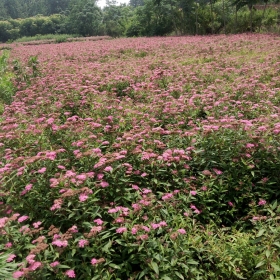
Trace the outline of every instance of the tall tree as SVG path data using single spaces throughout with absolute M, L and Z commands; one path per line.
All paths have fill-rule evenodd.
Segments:
M 234 0 L 232 4 L 236 7 L 236 11 L 240 10 L 243 7 L 247 6 L 249 8 L 250 12 L 250 32 L 254 31 L 253 30 L 253 22 L 252 18 L 253 14 L 253 5 L 257 3 L 258 0 Z
M 139 6 L 143 6 L 144 4 L 144 0 L 130 0 L 129 3 L 129 5 L 135 8 Z
M 84 36 L 90 36 L 99 34 L 99 30 L 102 22 L 102 12 L 100 8 L 96 4 L 95 0 L 79 0 L 81 1 L 74 0 L 71 4 L 71 8 L 68 20 L 70 21 L 68 23 L 72 33 L 80 34 Z
M 18 0 L 5 0 L 4 2 L 4 6 L 8 16 L 14 19 L 22 17 L 21 16 L 21 9 L 20 4 Z

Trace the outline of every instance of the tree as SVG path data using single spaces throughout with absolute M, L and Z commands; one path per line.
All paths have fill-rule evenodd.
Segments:
M 132 15 L 132 8 L 128 6 L 124 5 L 116 6 L 118 5 L 113 4 L 112 5 L 111 2 L 103 9 L 103 24 L 105 28 L 105 33 L 110 36 L 114 37 L 118 37 L 124 35 L 129 21 L 129 19 Z
M 16 18 L 20 18 L 21 17 L 21 13 L 20 4 L 18 0 L 5 0 L 4 2 L 4 6 L 7 14 L 8 16 L 14 19 Z
M 252 23 L 253 23 L 252 19 L 253 9 L 253 5 L 257 3 L 258 0 L 234 0 L 232 4 L 236 7 L 236 12 L 242 8 L 243 7 L 248 6 L 248 7 L 250 11 L 250 33 L 251 31 L 252 33 L 253 29 Z
M 139 6 L 143 6 L 144 4 L 144 0 L 130 0 L 129 5 L 135 8 Z
M 65 11 L 69 8 L 70 2 L 70 0 L 47 0 L 47 11 L 48 15 L 57 14 Z
M 72 33 L 76 34 L 80 34 L 84 36 L 89 36 L 98 35 L 99 31 L 102 21 L 102 12 L 100 8 L 96 6 L 95 1 L 91 0 L 85 0 L 77 1 L 75 0 L 72 5 L 68 19 L 68 25 Z

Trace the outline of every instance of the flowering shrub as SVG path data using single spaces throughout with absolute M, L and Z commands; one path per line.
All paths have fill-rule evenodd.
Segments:
M 269 279 L 280 277 L 279 239 L 279 172 L 280 168 L 279 141 L 280 126 L 279 119 L 279 39 L 266 35 L 240 35 L 236 36 L 121 39 L 98 42 L 80 42 L 35 46 L 14 46 L 10 57 L 20 57 L 23 62 L 30 57 L 38 57 L 42 77 L 34 76 L 27 87 L 23 80 L 18 82 L 18 90 L 11 105 L 5 106 L 0 125 L 0 149 L 2 154 L 0 170 L 1 190 L 0 203 L 0 251 L 4 257 L 3 267 L 17 266 L 12 272 L 13 278 L 32 279 Z M 136 54 L 146 52 L 145 56 Z

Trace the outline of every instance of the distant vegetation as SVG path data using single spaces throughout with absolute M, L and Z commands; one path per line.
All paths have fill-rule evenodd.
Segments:
M 50 34 L 77 34 L 84 36 L 108 35 L 113 37 L 128 36 L 159 36 L 171 34 L 177 35 L 188 34 L 196 34 L 201 35 L 210 34 L 252 32 L 279 32 L 280 12 L 279 0 L 193 0 L 189 1 L 175 0 L 149 0 L 145 1 L 139 0 L 131 0 L 129 5 L 118 5 L 113 1 L 109 1 L 104 9 L 99 8 L 95 0 L 65 0 L 61 1 L 41 0 L 34 2 L 30 0 L 0 0 L 0 42 L 13 41 L 25 36 L 29 37 Z

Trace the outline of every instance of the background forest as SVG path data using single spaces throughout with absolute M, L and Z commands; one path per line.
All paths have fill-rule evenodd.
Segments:
M 115 37 L 124 36 L 160 36 L 170 34 L 178 35 L 187 34 L 197 34 L 201 35 L 208 34 L 251 32 L 279 32 L 280 12 L 279 0 L 192 0 L 188 1 L 182 0 L 130 0 L 129 5 L 118 5 L 113 1 L 107 1 L 107 5 L 102 9 L 97 5 L 97 1 L 93 0 L 0 0 L 0 42 L 13 41 L 24 36 L 32 36 L 50 34 L 73 34 L 83 36 L 107 35 Z

